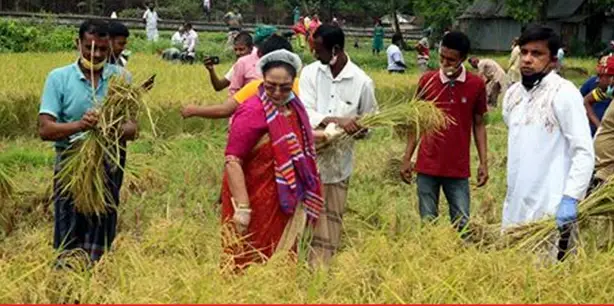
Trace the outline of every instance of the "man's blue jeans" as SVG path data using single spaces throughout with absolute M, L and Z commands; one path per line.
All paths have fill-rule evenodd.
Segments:
M 440 189 L 443 189 L 444 194 L 449 204 L 450 220 L 457 226 L 458 230 L 464 229 L 468 222 L 470 214 L 470 200 L 469 179 L 462 179 L 439 177 L 422 174 L 417 174 L 417 184 L 419 203 L 419 208 L 421 219 L 430 221 L 439 217 L 438 208 Z

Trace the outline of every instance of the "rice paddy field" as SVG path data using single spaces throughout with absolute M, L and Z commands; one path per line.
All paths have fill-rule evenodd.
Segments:
M 52 269 L 55 254 L 52 248 L 53 207 L 49 201 L 54 157 L 52 145 L 37 138 L 36 121 L 40 95 L 46 75 L 52 69 L 76 60 L 76 53 L 47 53 L 0 54 L 0 167 L 12 184 L 0 191 L 0 303 L 200 303 L 605 303 L 614 301 L 614 254 L 609 244 L 607 228 L 597 227 L 583 231 L 584 244 L 576 257 L 556 265 L 538 265 L 534 253 L 517 249 L 488 247 L 478 241 L 462 241 L 449 224 L 447 203 L 442 199 L 440 205 L 441 221 L 424 226 L 419 219 L 415 185 L 402 184 L 391 160 L 401 158 L 405 146 L 389 129 L 376 130 L 372 136 L 358 143 L 344 226 L 343 246 L 328 269 L 312 271 L 302 259 L 296 262 L 281 258 L 250 268 L 242 275 L 223 274 L 220 268 L 221 241 L 218 198 L 220 188 L 227 122 L 223 120 L 180 119 L 179 108 L 188 103 L 209 104 L 222 103 L 227 92 L 214 93 L 204 67 L 170 64 L 149 53 L 136 53 L 128 64 L 137 81 L 157 73 L 156 86 L 145 98 L 151 109 L 156 129 L 155 134 L 146 120 L 141 121 L 141 138 L 129 146 L 128 173 L 123 185 L 118 236 L 111 251 L 93 269 L 84 271 L 60 271 Z M 472 188 L 471 214 L 474 222 L 482 224 L 500 223 L 502 204 L 505 195 L 506 131 L 498 108 L 488 114 L 488 131 L 490 182 L 483 188 Z M 364 42 L 362 50 L 348 49 L 351 58 L 365 69 L 375 81 L 379 102 L 411 98 L 420 74 L 413 67 L 407 75 L 389 75 L 385 70 L 385 54 L 373 57 Z M 565 64 L 592 72 L 595 60 L 570 58 Z M 587 76 L 570 70 L 568 75 L 578 86 Z M 218 69 L 220 76 L 230 66 L 227 59 Z M 507 55 L 493 55 L 502 65 L 507 63 Z M 413 64 L 415 53 L 406 52 L 406 60 Z M 477 156 L 473 151 L 472 169 L 477 169 Z

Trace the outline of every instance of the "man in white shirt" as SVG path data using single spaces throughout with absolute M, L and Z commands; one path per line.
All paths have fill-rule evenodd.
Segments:
M 159 36 L 157 26 L 158 21 L 160 21 L 158 15 L 156 10 L 155 12 L 155 3 L 151 2 L 147 5 L 147 9 L 143 15 L 143 19 L 146 24 L 146 29 L 147 37 L 148 41 L 157 41 Z
M 352 62 L 344 51 L 345 37 L 341 28 L 326 24 L 320 26 L 313 35 L 314 39 L 314 51 L 318 61 L 303 68 L 299 81 L 299 95 L 306 108 L 313 128 L 324 128 L 330 124 L 335 124 L 343 129 L 349 134 L 355 134 L 363 130 L 357 123 L 357 116 L 377 111 L 377 103 L 374 92 L 374 85 L 372 79 L 363 71 Z M 313 250 L 310 255 L 310 263 L 315 264 L 327 264 L 340 245 L 342 226 L 342 217 L 345 207 L 349 180 L 352 172 L 353 142 L 350 142 L 339 150 L 333 149 L 318 154 L 318 162 L 322 181 L 324 185 L 325 207 L 314 229 L 312 245 Z
M 400 48 L 402 41 L 402 37 L 401 33 L 395 33 L 392 38 L 392 43 L 387 49 L 386 54 L 387 52 L 388 65 L 387 70 L 388 68 L 389 73 L 404 73 L 407 67 L 404 60 L 403 55 Z
M 590 181 L 594 166 L 594 151 L 587 117 L 583 105 L 583 98 L 574 84 L 564 79 L 554 72 L 557 62 L 557 51 L 560 45 L 560 39 L 551 28 L 536 26 L 526 30 L 518 40 L 521 51 L 521 82 L 513 84 L 505 95 L 503 103 L 503 114 L 504 120 L 509 129 L 508 142 L 507 184 L 508 188 L 503 210 L 502 225 L 504 229 L 554 216 L 561 233 L 559 241 L 559 248 L 553 248 L 550 255 L 557 255 L 560 261 L 568 249 L 574 221 L 577 217 L 577 203 L 584 197 Z
M 183 48 L 183 59 L 188 62 L 193 62 L 195 58 L 196 53 L 196 49 L 198 42 L 198 35 L 194 29 L 191 23 L 186 23 L 184 26 L 186 32 L 185 37 Z
M 171 42 L 174 47 L 183 47 L 185 38 L 185 30 L 183 26 L 180 26 L 177 32 L 175 32 L 171 38 Z

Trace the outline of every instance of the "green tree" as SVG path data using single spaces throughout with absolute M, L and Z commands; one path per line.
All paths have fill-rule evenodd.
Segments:
M 426 25 L 431 26 L 436 33 L 440 33 L 444 28 L 452 25 L 457 17 L 461 15 L 464 10 L 474 1 L 472 0 L 439 0 L 435 1 L 431 0 L 414 0 L 413 7 L 416 14 L 424 17 Z

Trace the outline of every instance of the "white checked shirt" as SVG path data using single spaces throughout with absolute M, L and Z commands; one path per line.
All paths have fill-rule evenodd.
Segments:
M 304 67 L 299 78 L 299 95 L 307 111 L 312 127 L 316 127 L 327 117 L 351 117 L 376 112 L 378 107 L 374 92 L 374 85 L 372 79 L 363 71 L 348 59 L 347 64 L 336 78 L 333 77 L 329 66 L 316 62 Z M 318 155 L 318 161 L 320 166 L 321 178 L 324 184 L 333 184 L 341 182 L 349 178 L 352 172 L 353 146 L 353 141 L 346 150 L 340 151 L 330 150 L 330 154 Z

